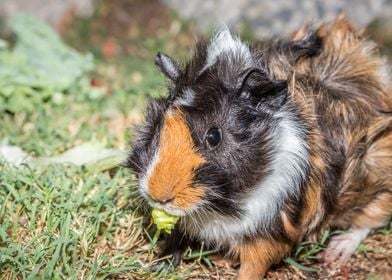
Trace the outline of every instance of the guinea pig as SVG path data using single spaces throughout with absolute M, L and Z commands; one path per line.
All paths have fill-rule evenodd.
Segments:
M 372 229 L 385 225 L 392 213 L 392 101 L 387 64 L 378 54 L 374 43 L 363 38 L 343 16 L 314 28 L 306 25 L 289 38 L 269 40 L 247 44 L 224 28 L 209 40 L 200 40 L 196 45 L 193 57 L 182 67 L 167 55 L 158 52 L 155 63 L 169 81 L 167 97 L 149 100 L 145 122 L 137 131 L 127 163 L 140 181 L 140 193 L 150 205 L 180 217 L 171 235 L 167 236 L 163 253 L 172 256 L 174 265 L 179 262 L 183 252 L 191 242 L 200 242 L 217 249 L 240 261 L 239 279 L 258 279 L 264 275 L 271 265 L 280 261 L 302 240 L 318 237 L 327 228 L 347 230 L 339 235 L 332 237 L 323 255 L 325 262 L 342 264 L 347 261 L 360 243 Z

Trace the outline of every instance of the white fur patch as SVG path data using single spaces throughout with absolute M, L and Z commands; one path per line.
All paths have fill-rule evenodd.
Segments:
M 223 54 L 231 54 L 232 56 L 241 57 L 245 60 L 250 60 L 251 54 L 248 46 L 244 43 L 237 37 L 233 37 L 228 28 L 224 28 L 217 33 L 211 41 L 208 47 L 207 52 L 207 56 L 206 63 L 200 73 L 204 72 L 207 69 L 216 63 L 218 57 Z
M 175 104 L 178 105 L 191 106 L 193 103 L 194 97 L 196 93 L 190 88 L 185 88 L 183 92 L 183 95 L 175 101 Z
M 149 179 L 153 172 L 156 166 L 159 161 L 159 149 L 157 149 L 146 171 L 140 179 L 139 182 L 140 188 L 143 195 L 147 198 L 148 190 L 148 183 Z
M 170 79 L 175 80 L 179 77 L 179 71 L 177 66 L 171 59 L 171 58 L 165 55 L 162 55 L 161 58 L 163 68 L 165 69 L 170 78 Z
M 381 62 L 380 66 L 378 68 L 378 75 L 380 79 L 381 83 L 382 83 L 387 86 L 389 86 L 391 83 L 391 76 L 392 70 L 386 59 L 382 59 Z
M 192 221 L 193 217 L 188 218 L 184 224 L 185 230 L 190 233 L 196 234 L 208 243 L 218 244 L 225 244 L 230 246 L 234 246 L 241 241 L 244 234 L 252 234 L 261 228 L 265 227 L 268 231 L 274 216 L 278 214 L 282 203 L 289 194 L 294 194 L 299 193 L 299 186 L 301 179 L 305 176 L 304 171 L 308 161 L 308 152 L 307 147 L 302 130 L 292 119 L 292 117 L 286 113 L 277 114 L 277 118 L 281 119 L 280 124 L 273 139 L 277 144 L 277 151 L 270 167 L 271 173 L 258 184 L 257 188 L 246 197 L 243 200 L 245 214 L 239 219 L 219 216 L 210 216 L 197 219 Z

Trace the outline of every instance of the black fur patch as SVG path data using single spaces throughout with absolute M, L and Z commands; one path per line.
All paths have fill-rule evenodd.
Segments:
M 163 120 L 164 114 L 168 106 L 167 98 L 155 99 L 151 98 L 148 103 L 145 118 L 145 123 L 137 127 L 134 139 L 132 145 L 132 149 L 127 159 L 126 166 L 132 170 L 138 177 L 146 171 L 146 169 L 151 161 L 155 151 L 155 148 L 158 147 L 159 135 L 161 129 L 163 125 Z

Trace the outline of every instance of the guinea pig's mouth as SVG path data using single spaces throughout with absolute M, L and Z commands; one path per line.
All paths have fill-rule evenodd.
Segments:
M 183 217 L 195 211 L 197 207 L 193 207 L 190 209 L 185 209 L 187 210 L 181 209 L 179 208 L 174 205 L 173 204 L 173 200 L 171 200 L 165 203 L 161 203 L 154 200 L 149 194 L 142 191 L 142 195 L 151 207 L 166 211 L 168 213 L 172 215 Z
M 185 211 L 181 209 L 179 209 L 172 205 L 168 204 L 163 205 L 159 203 L 152 202 L 149 202 L 152 207 L 155 208 L 163 210 L 169 214 L 176 216 L 182 217 L 187 215 L 188 213 Z

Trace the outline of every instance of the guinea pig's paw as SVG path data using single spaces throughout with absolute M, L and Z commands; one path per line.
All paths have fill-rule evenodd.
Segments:
M 166 259 L 158 261 L 150 266 L 149 269 L 152 272 L 156 272 L 160 271 L 165 270 L 169 272 L 173 272 L 175 268 L 176 265 L 172 263 L 172 261 L 168 259 Z
M 369 229 L 366 228 L 362 229 L 352 229 L 351 231 L 332 237 L 326 249 L 323 254 L 324 261 L 328 264 L 335 262 L 340 266 L 345 264 L 355 252 L 358 246 L 362 240 L 366 238 L 367 234 L 369 233 Z
M 150 266 L 150 271 L 154 272 L 164 270 L 171 272 L 173 272 L 175 268 L 176 267 L 180 264 L 182 257 L 182 252 L 180 251 L 176 251 L 169 255 L 165 254 L 162 254 L 163 257 Z

